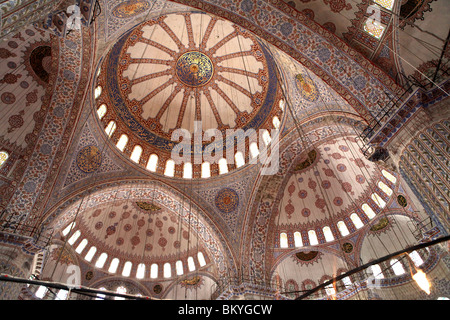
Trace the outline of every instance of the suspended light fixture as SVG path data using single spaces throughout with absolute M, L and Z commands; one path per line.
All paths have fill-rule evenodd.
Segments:
M 430 295 L 430 288 L 431 286 L 427 278 L 425 273 L 420 269 L 417 270 L 417 271 L 412 277 L 416 282 L 419 287 L 429 295 Z

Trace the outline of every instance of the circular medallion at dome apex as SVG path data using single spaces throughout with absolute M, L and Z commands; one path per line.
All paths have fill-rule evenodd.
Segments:
M 213 75 L 214 70 L 211 60 L 205 54 L 195 51 L 184 53 L 178 60 L 176 66 L 176 74 L 178 78 L 182 83 L 192 87 L 202 86 L 208 83 L 211 79 Z
M 209 129 L 217 129 L 224 133 L 228 129 L 273 129 L 272 120 L 275 114 L 282 118 L 278 107 L 281 97 L 275 73 L 275 62 L 266 47 L 260 43 L 254 35 L 225 20 L 202 13 L 174 13 L 141 23 L 124 34 L 113 46 L 102 63 L 97 84 L 104 89 L 96 101 L 97 108 L 104 103 L 109 112 L 101 119 L 105 127 L 112 119 L 118 124 L 114 135 L 126 134 L 129 138 L 129 145 L 139 144 L 144 150 L 144 154 L 156 153 L 161 158 L 166 159 L 176 144 L 171 138 L 174 130 L 181 128 L 193 133 L 200 122 L 203 133 Z M 200 149 L 192 147 L 192 156 Z M 204 147 L 211 141 L 204 141 Z

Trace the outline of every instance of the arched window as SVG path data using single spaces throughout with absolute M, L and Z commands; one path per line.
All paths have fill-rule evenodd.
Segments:
M 301 233 L 297 231 L 297 232 L 294 233 L 294 243 L 295 247 L 302 247 L 303 245 Z
M 323 234 L 324 232 L 325 239 L 327 242 L 334 241 L 334 237 L 332 233 L 331 228 L 329 226 L 325 226 L 323 229 Z
M 392 259 L 391 261 L 390 259 L 390 264 L 395 274 L 396 275 L 398 276 L 404 274 L 405 272 L 405 271 L 401 263 L 396 259 Z
M 71 230 L 71 229 L 75 228 L 76 222 L 73 222 L 67 226 L 62 232 L 63 237 L 64 236 L 68 236 L 67 235 Z
M 204 178 L 209 178 L 211 175 L 210 167 L 210 163 L 208 162 L 203 162 L 201 166 L 201 177 Z
M 136 278 L 139 279 L 143 279 L 145 275 L 145 271 L 146 269 L 145 264 L 141 263 L 140 263 L 137 268 L 136 274 Z
M 259 154 L 259 150 L 258 146 L 256 142 L 252 142 L 249 147 L 250 152 L 252 157 L 253 158 L 257 157 Z
M 108 257 L 107 253 L 102 253 L 98 258 L 95 264 L 95 267 L 99 268 L 103 268 L 104 265 Z
M 245 160 L 243 155 L 242 152 L 238 151 L 235 155 L 235 157 L 236 167 L 238 168 L 244 165 L 245 164 Z
M 351 287 L 352 285 L 351 279 L 347 276 L 347 277 L 342 278 L 342 282 L 343 282 L 346 288 Z
M 69 238 L 68 243 L 71 245 L 73 245 L 79 237 L 81 234 L 82 233 L 78 230 Z
M 128 142 L 128 136 L 126 134 L 122 134 L 118 141 L 116 145 L 117 147 L 120 151 L 124 151 L 125 148 Z
M 100 96 L 102 92 L 102 88 L 101 86 L 97 86 L 94 91 L 94 98 L 96 99 Z
M 384 200 L 376 193 L 373 193 L 371 196 L 372 200 L 376 203 L 378 207 L 383 208 L 387 205 L 386 204 Z
M 171 268 L 170 263 L 165 263 L 163 269 L 163 274 L 164 278 L 170 278 L 171 276 Z
M 99 119 L 102 119 L 105 115 L 107 111 L 107 107 L 106 104 L 102 104 L 97 110 L 97 112 Z
M 270 144 L 271 140 L 271 138 L 270 134 L 268 130 L 264 130 L 262 134 L 262 138 L 264 143 L 265 143 L 266 146 Z
M 228 169 L 227 160 L 225 158 L 221 158 L 223 159 L 220 159 L 218 163 L 219 167 L 219 174 L 223 174 L 228 173 Z
M 395 2 L 395 0 L 374 0 L 374 2 L 385 8 L 389 10 L 392 10 L 393 6 Z
M 153 155 L 150 155 L 147 165 L 146 169 L 152 172 L 155 172 L 157 167 L 158 160 L 158 156 L 155 154 L 151 154 Z
M 287 248 L 288 246 L 288 238 L 286 233 L 282 232 L 281 234 L 280 232 L 280 247 L 283 248 Z
M 378 184 L 378 186 L 386 195 L 391 196 L 393 194 L 393 190 L 384 183 L 385 182 L 379 181 Z
M 343 237 L 347 236 L 349 233 L 348 229 L 346 225 L 343 221 L 339 221 L 337 224 L 338 229 L 340 233 Z
M 171 177 L 175 176 L 174 175 L 175 167 L 175 163 L 172 159 L 168 159 L 170 160 L 167 160 L 165 169 L 164 174 L 165 175 Z
M 279 102 L 279 106 L 282 111 L 284 111 L 285 102 L 282 98 Z
M 274 116 L 273 119 L 273 124 L 274 128 L 278 130 L 280 127 L 280 123 L 281 125 L 279 118 L 276 116 Z
M 202 267 L 206 265 L 206 263 L 203 253 L 199 251 L 197 255 L 198 260 L 200 267 Z
M 150 277 L 153 279 L 157 278 L 158 276 L 158 265 L 155 263 L 151 265 L 150 273 Z
M 110 137 L 111 137 L 116 129 L 117 125 L 116 125 L 115 121 L 111 120 L 108 124 L 106 128 L 105 129 L 106 134 Z
M 184 271 L 183 268 L 183 264 L 181 260 L 178 260 L 175 265 L 177 275 L 183 275 Z
M 310 245 L 315 245 L 319 244 L 317 236 L 315 230 L 310 230 L 309 229 L 308 234 Z
M 132 267 L 132 262 L 128 261 L 126 263 L 125 261 L 124 267 L 122 271 L 122 276 L 126 277 L 130 276 Z
M 48 288 L 44 286 L 40 286 L 36 292 L 35 291 L 35 296 L 40 299 L 44 298 L 48 290 Z
M 81 253 L 87 245 L 88 244 L 88 240 L 87 239 L 83 239 L 77 247 L 75 251 L 79 254 L 81 254 Z
M 9 156 L 9 154 L 5 151 L 0 151 L 0 166 L 1 168 L 3 164 L 8 160 Z
M 355 213 L 354 213 L 350 215 L 350 218 L 357 229 L 358 229 L 364 226 L 363 222 L 361 220 L 357 214 Z
M 188 270 L 192 272 L 193 270 L 194 272 L 196 268 L 193 257 L 189 256 L 191 257 L 188 257 L 187 261 L 188 265 Z
M 85 261 L 86 259 L 89 263 L 91 261 L 97 250 L 98 249 L 94 246 L 92 246 L 89 250 L 85 257 Z
M 372 209 L 368 204 L 364 203 L 362 206 L 362 209 L 369 219 L 373 219 L 375 217 L 375 213 Z
M 141 146 L 140 145 L 136 145 L 133 149 L 132 153 L 130 157 L 131 160 L 137 163 L 139 163 L 141 155 L 143 150 Z
M 378 264 L 375 264 L 371 266 L 371 270 L 374 278 L 377 279 L 383 279 L 384 277 L 384 276 L 380 267 Z
M 393 175 L 387 171 L 383 169 L 382 172 L 383 176 L 394 184 L 397 182 L 397 178 Z
M 183 178 L 187 179 L 191 179 L 192 177 L 192 172 L 193 172 L 192 168 L 192 164 L 189 162 L 188 162 L 183 165 Z
M 424 263 L 422 262 L 424 262 L 422 258 L 417 251 L 412 251 L 409 255 L 411 259 L 415 265 L 417 267 L 418 267 Z
M 368 18 L 365 22 L 364 25 L 364 30 L 372 36 L 378 39 L 380 39 L 382 36 L 385 29 L 385 25 L 384 27 L 380 22 L 375 20 L 375 19 Z
M 60 289 L 57 294 L 55 300 L 66 300 L 68 295 L 68 291 L 63 289 Z
M 108 272 L 112 273 L 116 273 L 119 265 L 120 260 L 118 258 L 114 258 L 114 260 L 113 258 L 110 264 L 110 268 L 109 266 Z

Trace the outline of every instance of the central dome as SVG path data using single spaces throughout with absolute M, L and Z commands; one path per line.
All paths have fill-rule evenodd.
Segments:
M 177 129 L 184 129 L 192 134 L 191 147 L 191 157 L 201 154 L 213 140 L 202 139 L 202 148 L 195 147 L 194 135 L 201 131 L 202 137 L 208 129 L 219 130 L 223 138 L 223 153 L 227 148 L 227 129 L 257 130 L 274 128 L 273 121 L 274 116 L 281 118 L 279 103 L 281 96 L 275 70 L 275 62 L 268 48 L 249 32 L 225 20 L 202 13 L 172 13 L 141 23 L 125 33 L 113 46 L 102 63 L 96 86 L 103 88 L 96 100 L 97 109 L 103 106 L 102 122 L 105 128 L 111 128 L 107 125 L 114 120 L 114 133 L 109 135 L 115 144 L 121 136 L 126 135 L 128 144 L 125 150 L 137 145 L 143 149 L 142 154 L 150 155 L 155 154 L 165 162 L 171 158 L 171 153 L 180 141 L 171 139 Z

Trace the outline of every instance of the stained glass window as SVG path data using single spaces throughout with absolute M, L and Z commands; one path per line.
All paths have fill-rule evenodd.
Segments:
M 395 0 L 374 0 L 374 2 L 385 8 L 389 10 L 392 10 L 393 6 L 395 2 Z
M 193 257 L 188 257 L 187 261 L 188 265 L 189 272 L 190 271 L 195 271 L 196 267 L 195 268 L 195 263 Z
M 75 251 L 80 254 L 81 254 L 81 253 L 87 245 L 88 244 L 88 240 L 87 239 L 83 239 L 78 246 Z
M 371 196 L 372 200 L 374 200 L 374 201 L 380 208 L 384 208 L 386 205 L 385 201 L 376 193 L 373 193 Z
M 401 263 L 396 259 L 392 259 L 390 262 L 390 264 L 394 272 L 397 276 L 401 275 L 405 273 L 405 271 Z
M 9 154 L 7 152 L 3 151 L 1 151 L 0 154 L 0 167 L 6 162 L 9 157 Z
M 390 181 L 391 181 L 394 185 L 397 181 L 396 177 L 392 175 L 392 174 L 387 171 L 383 169 L 382 172 L 382 173 L 386 178 L 387 179 Z
M 374 37 L 378 39 L 380 39 L 382 36 L 385 29 L 385 27 L 379 22 L 373 19 L 369 18 L 368 18 L 364 24 L 364 30 Z

